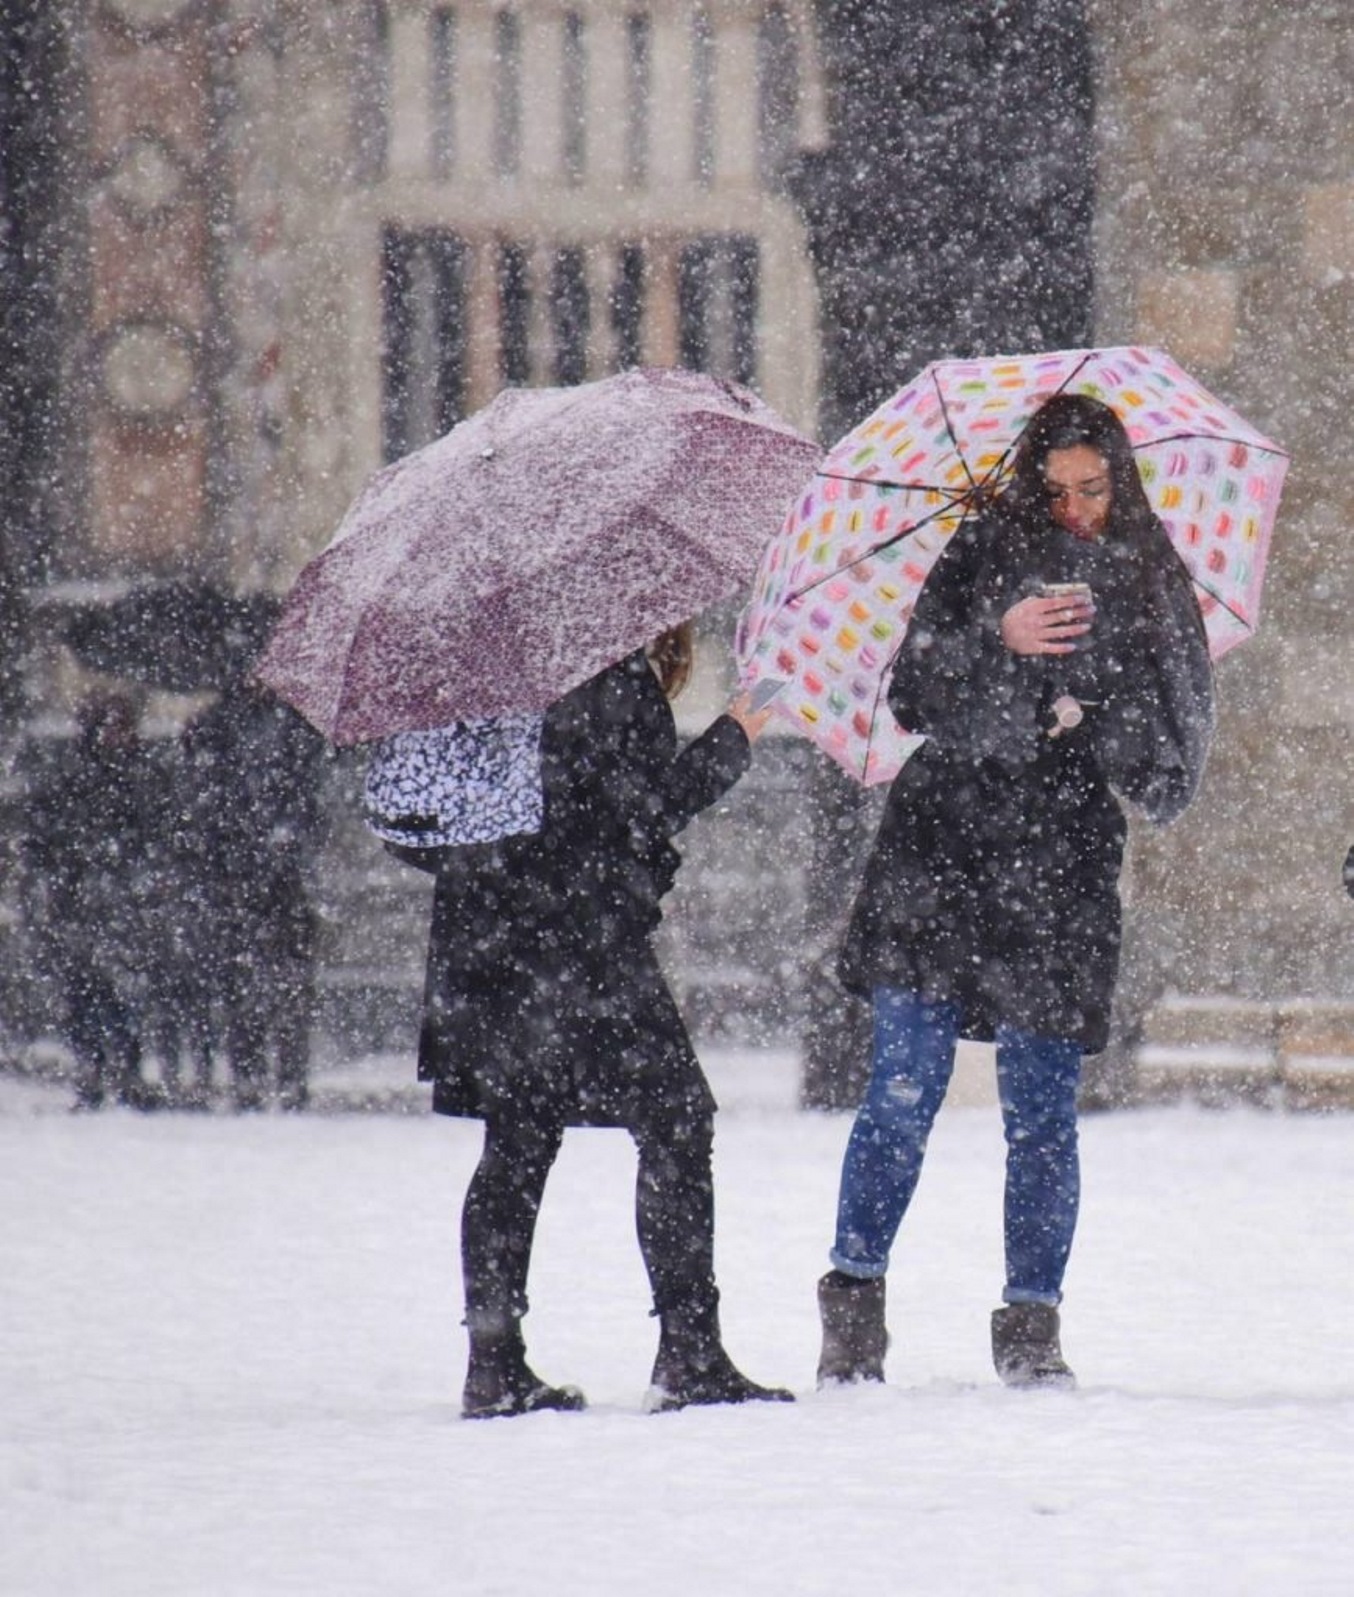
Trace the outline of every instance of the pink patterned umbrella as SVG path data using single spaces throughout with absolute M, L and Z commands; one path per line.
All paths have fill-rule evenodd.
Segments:
M 934 363 L 834 446 L 764 552 L 752 598 L 739 627 L 738 652 L 745 683 L 776 677 L 788 683 L 773 701 L 777 716 L 805 734 L 866 785 L 891 780 L 919 740 L 898 725 L 886 703 L 889 674 L 923 583 L 957 526 L 1003 485 L 1020 435 L 1033 411 L 1056 392 L 1084 393 L 1111 405 L 1127 429 L 1147 495 L 1191 574 L 1214 658 L 1255 632 L 1265 563 L 1288 456 L 1156 349 L 1112 348 Z
M 299 573 L 258 669 L 258 676 L 337 744 L 352 744 L 472 717 L 541 710 L 574 686 L 714 602 L 747 588 L 769 535 L 822 453 L 746 388 L 693 372 L 642 368 L 573 388 L 510 389 L 442 438 L 374 475 L 350 509 L 331 544 Z

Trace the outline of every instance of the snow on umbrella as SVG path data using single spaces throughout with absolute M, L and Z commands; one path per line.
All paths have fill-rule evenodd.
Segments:
M 890 780 L 920 740 L 899 726 L 886 702 L 890 672 L 922 586 L 956 528 L 1001 489 L 1026 422 L 1055 393 L 1087 394 L 1111 406 L 1126 427 L 1149 501 L 1191 574 L 1214 659 L 1256 630 L 1265 561 L 1289 456 L 1156 349 L 1109 348 L 935 362 L 832 447 L 763 555 L 752 598 L 740 622 L 737 649 L 745 682 L 781 678 L 787 685 L 772 702 L 778 717 L 805 734 L 866 785 Z
M 769 535 L 822 453 L 747 389 L 685 370 L 638 369 L 574 388 L 511 389 L 437 441 L 375 474 L 353 504 L 330 545 L 300 572 L 258 669 L 259 677 L 336 743 L 351 744 L 476 716 L 538 710 L 658 634 L 749 585 Z

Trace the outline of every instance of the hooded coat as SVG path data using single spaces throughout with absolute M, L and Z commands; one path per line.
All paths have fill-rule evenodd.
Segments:
M 419 1061 L 419 1078 L 432 1081 L 437 1112 L 483 1118 L 506 1112 L 558 1115 L 564 1124 L 632 1125 L 663 1109 L 707 1115 L 715 1104 L 650 941 L 680 860 L 671 840 L 690 820 L 726 792 L 751 763 L 748 741 L 737 723 L 725 715 L 681 752 L 668 702 L 642 651 L 577 687 L 547 711 L 541 733 L 543 823 L 538 833 L 459 847 L 395 852 L 436 872 Z
M 1057 526 L 1045 512 L 1017 516 L 999 506 L 958 530 L 923 588 L 893 671 L 888 702 L 902 725 L 927 737 L 893 783 L 839 961 L 844 985 L 867 996 L 877 984 L 903 988 L 961 1006 L 963 1035 L 990 1041 L 999 1023 L 1075 1042 L 1087 1053 L 1106 1046 L 1122 934 L 1118 884 L 1126 827 L 1117 792 L 1162 825 L 1182 814 L 1198 787 L 1213 729 L 1212 673 L 1202 619 L 1187 572 L 1157 520 L 1123 538 L 1084 542 Z M 999 623 L 1010 606 L 1048 582 L 1088 581 L 1097 603 L 1092 631 L 1072 655 L 1019 656 L 1005 648 Z M 1085 719 L 1075 728 L 1050 737 L 1053 701 L 1066 693 L 1083 702 Z

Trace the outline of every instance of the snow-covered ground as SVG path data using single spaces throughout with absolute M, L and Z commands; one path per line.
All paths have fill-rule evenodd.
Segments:
M 585 1387 L 589 1413 L 463 1424 L 456 1212 L 477 1152 L 477 1128 L 423 1116 L 69 1116 L 56 1088 L 0 1081 L 0 1591 L 7 1597 L 343 1597 L 498 1597 L 945 1594 L 1199 1594 L 1349 1594 L 1354 1574 L 1354 1121 L 1180 1108 L 1089 1118 L 1084 1126 L 1085 1206 L 1065 1312 L 1065 1344 L 1083 1383 L 1076 1394 L 1015 1394 L 997 1387 L 988 1365 L 987 1321 L 1000 1281 L 1000 1130 L 991 1106 L 947 1107 L 890 1281 L 893 1344 L 887 1387 L 816 1394 L 814 1282 L 823 1266 L 846 1118 L 795 1112 L 793 1059 L 733 1053 L 709 1060 L 725 1106 L 717 1139 L 720 1262 L 728 1344 L 751 1375 L 796 1387 L 798 1404 L 645 1416 L 640 1407 L 655 1339 L 630 1220 L 633 1153 L 623 1133 L 571 1132 L 547 1196 L 533 1281 L 529 1344 L 541 1372 Z

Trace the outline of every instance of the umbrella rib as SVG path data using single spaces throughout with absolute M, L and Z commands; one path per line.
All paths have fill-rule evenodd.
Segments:
M 1253 630 L 1252 624 L 1242 615 L 1225 599 L 1205 582 L 1191 572 L 1190 579 L 1193 585 L 1198 588 L 1222 608 L 1235 620 L 1249 631 Z
M 1013 438 L 980 485 L 975 484 L 975 493 L 981 492 L 982 488 L 996 480 L 1000 475 L 1015 452 L 1026 428 L 1022 426 L 1019 433 Z M 1068 392 L 1069 386 L 1092 359 L 1094 352 L 1087 352 L 1071 369 L 1060 383 L 1050 393 L 1045 400 Z M 948 426 L 948 413 L 946 418 Z
M 969 495 L 960 495 L 951 504 L 939 508 L 923 519 L 875 545 L 855 560 L 826 572 L 796 591 L 794 598 L 800 598 L 859 563 L 864 559 L 872 558 L 919 531 L 940 516 L 948 512 Z
M 893 665 L 902 646 L 906 633 L 906 629 L 889 655 L 885 669 L 881 674 L 875 695 L 873 712 L 870 717 L 869 728 L 861 770 L 862 778 L 868 770 L 870 759 L 877 741 L 875 727 L 881 711 L 892 716 L 892 711 L 887 699 L 888 686 L 891 681 Z
M 946 427 L 955 444 L 955 452 L 970 482 L 969 496 L 976 499 L 982 492 L 984 487 L 998 477 L 1018 444 L 1018 436 L 1007 448 L 993 467 L 980 482 L 975 479 L 961 448 L 944 395 L 939 384 L 935 366 L 931 370 L 931 381 L 941 408 Z M 1074 379 L 1093 357 L 1093 352 L 1086 352 L 1048 397 L 1065 392 Z
M 1205 438 L 1211 442 L 1234 444 L 1261 452 L 1275 455 L 1287 460 L 1292 460 L 1291 453 L 1268 441 L 1261 443 L 1227 434 L 1202 434 L 1197 431 L 1184 430 L 1170 433 L 1133 445 L 1134 450 L 1156 447 L 1176 441 L 1191 441 Z
M 917 482 L 904 482 L 881 478 L 870 478 L 849 474 L 820 470 L 815 474 L 822 478 L 867 486 L 900 490 L 942 494 L 956 501 L 968 497 L 970 489 L 959 490 L 939 485 Z
M 979 484 L 975 479 L 960 445 L 958 435 L 951 419 L 950 411 L 938 381 L 934 365 L 931 370 L 931 380 L 944 420 L 945 426 L 954 444 L 957 457 L 970 484 L 969 493 L 976 494 L 979 489 Z

